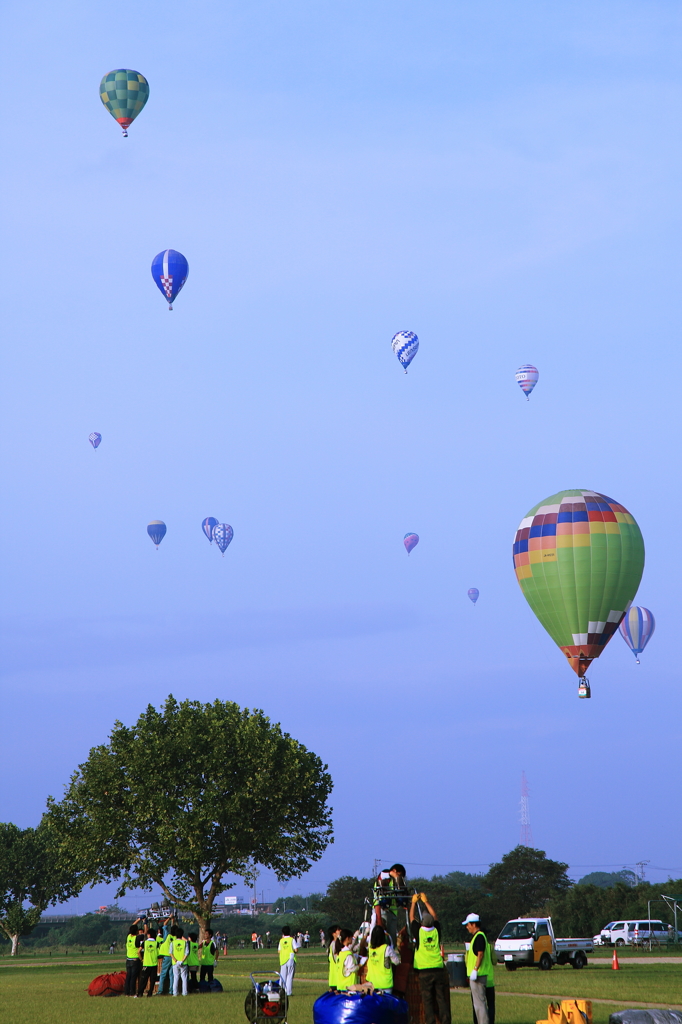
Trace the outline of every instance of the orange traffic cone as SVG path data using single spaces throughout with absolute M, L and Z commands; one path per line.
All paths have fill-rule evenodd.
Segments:
M 620 970 L 620 967 L 618 959 L 617 950 L 615 946 L 614 948 L 612 960 L 612 970 Z

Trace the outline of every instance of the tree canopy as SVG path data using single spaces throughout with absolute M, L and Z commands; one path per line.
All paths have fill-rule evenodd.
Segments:
M 547 901 L 568 891 L 573 884 L 567 874 L 568 864 L 551 860 L 541 850 L 519 845 L 502 857 L 501 861 L 492 865 L 484 878 L 484 885 L 491 894 L 495 909 L 496 925 L 502 926 L 507 920 L 526 915 L 541 914 Z
M 619 883 L 628 885 L 632 887 L 638 885 L 638 878 L 634 871 L 627 869 L 623 869 L 616 872 L 595 871 L 581 878 L 576 884 L 581 885 L 593 885 L 602 888 L 609 888 Z
M 12 943 L 12 955 L 16 954 L 20 937 L 31 933 L 47 906 L 76 894 L 79 889 L 74 877 L 60 860 L 44 827 L 21 829 L 12 823 L 0 823 L 0 929 Z
M 149 705 L 132 728 L 116 722 L 108 743 L 92 749 L 86 762 L 75 772 L 61 802 L 50 798 L 45 819 L 63 861 L 79 875 L 82 885 L 119 879 L 118 897 L 130 889 L 159 887 L 175 907 L 192 911 L 203 928 L 208 926 L 215 898 L 231 886 L 223 877 L 230 872 L 251 881 L 256 863 L 273 869 L 280 880 L 302 875 L 332 841 L 331 811 L 327 803 L 333 783 L 321 759 L 271 722 L 261 711 L 248 711 L 231 702 L 176 701 L 171 694 L 160 711 Z

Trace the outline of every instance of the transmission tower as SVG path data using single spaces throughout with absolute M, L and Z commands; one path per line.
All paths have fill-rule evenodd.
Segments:
M 528 847 L 533 847 L 533 841 L 530 821 L 529 804 L 529 790 L 525 772 L 522 772 L 521 793 L 521 798 L 520 805 L 521 809 L 520 818 L 521 825 L 520 834 L 520 845 Z

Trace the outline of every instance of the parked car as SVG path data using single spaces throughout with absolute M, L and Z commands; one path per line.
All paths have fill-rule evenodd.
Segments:
M 666 924 L 659 920 L 650 920 L 634 919 L 612 922 L 601 931 L 602 944 L 620 946 L 648 943 L 651 939 L 656 944 L 666 944 L 673 934 Z
M 610 945 L 610 929 L 616 922 L 610 922 L 604 926 L 600 933 L 599 933 L 592 938 L 595 945 Z

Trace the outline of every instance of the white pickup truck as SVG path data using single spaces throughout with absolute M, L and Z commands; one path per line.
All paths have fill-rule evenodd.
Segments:
M 497 961 L 511 971 L 523 965 L 536 965 L 541 970 L 550 970 L 554 964 L 564 965 L 570 963 L 573 968 L 582 969 L 587 963 L 587 954 L 594 951 L 593 939 L 555 938 L 551 918 L 520 918 L 508 922 L 504 927 L 494 945 Z

